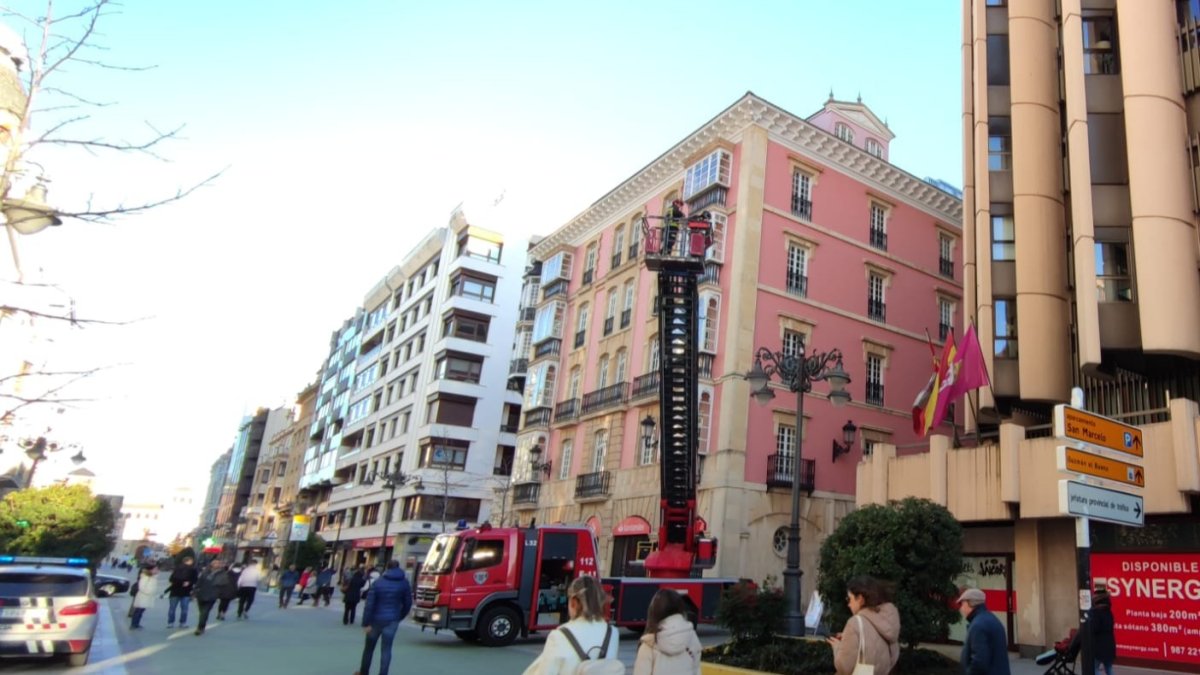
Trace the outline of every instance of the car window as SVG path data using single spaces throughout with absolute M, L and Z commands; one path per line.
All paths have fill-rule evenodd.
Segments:
M 78 575 L 47 573 L 0 573 L 0 597 L 63 597 L 87 595 L 87 579 Z

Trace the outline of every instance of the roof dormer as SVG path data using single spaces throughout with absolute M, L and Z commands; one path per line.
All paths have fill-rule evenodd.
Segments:
M 888 145 L 895 136 L 884 121 L 880 120 L 862 101 L 861 96 L 854 102 L 836 100 L 831 90 L 830 96 L 821 110 L 807 118 L 807 121 L 833 135 L 839 139 L 886 161 L 888 157 Z

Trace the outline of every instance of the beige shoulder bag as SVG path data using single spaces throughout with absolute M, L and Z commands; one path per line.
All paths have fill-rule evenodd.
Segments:
M 866 662 L 865 649 L 865 633 L 863 621 L 860 616 L 856 614 L 855 617 L 858 627 L 858 652 L 856 665 L 851 675 L 875 675 L 875 670 L 874 666 Z

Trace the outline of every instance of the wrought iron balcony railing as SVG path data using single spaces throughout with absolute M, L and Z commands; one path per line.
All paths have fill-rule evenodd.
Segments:
M 791 488 L 794 480 L 793 472 L 795 468 L 795 459 L 792 455 L 782 454 L 773 454 L 768 457 L 767 473 L 765 482 L 768 487 L 776 487 Z M 810 493 L 815 490 L 815 460 L 809 459 L 800 459 L 800 489 Z
M 556 423 L 574 420 L 578 418 L 580 406 L 579 407 L 580 399 L 574 398 L 569 400 L 559 402 L 555 407 L 554 416 L 554 422 Z
M 581 414 L 587 414 L 624 404 L 628 397 L 628 383 L 620 382 L 585 394 L 582 400 Z
M 651 397 L 655 397 L 659 395 L 660 372 L 652 372 L 638 376 L 634 379 L 630 396 L 630 400 Z
M 575 493 L 576 499 L 583 499 L 606 498 L 610 495 L 610 484 L 611 472 L 607 471 L 579 475 L 576 480 Z
M 513 488 L 513 505 L 528 504 L 537 504 L 539 497 L 541 484 L 537 482 L 517 483 Z

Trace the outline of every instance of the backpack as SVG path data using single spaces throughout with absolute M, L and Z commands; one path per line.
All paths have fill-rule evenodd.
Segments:
M 579 657 L 581 662 L 575 667 L 574 675 L 624 675 L 626 671 L 624 664 L 615 658 L 605 658 L 612 635 L 615 631 L 614 626 L 608 625 L 606 634 L 603 642 L 599 647 L 599 656 L 593 660 L 588 654 L 589 650 L 585 652 L 569 629 L 564 626 L 560 629 Z

